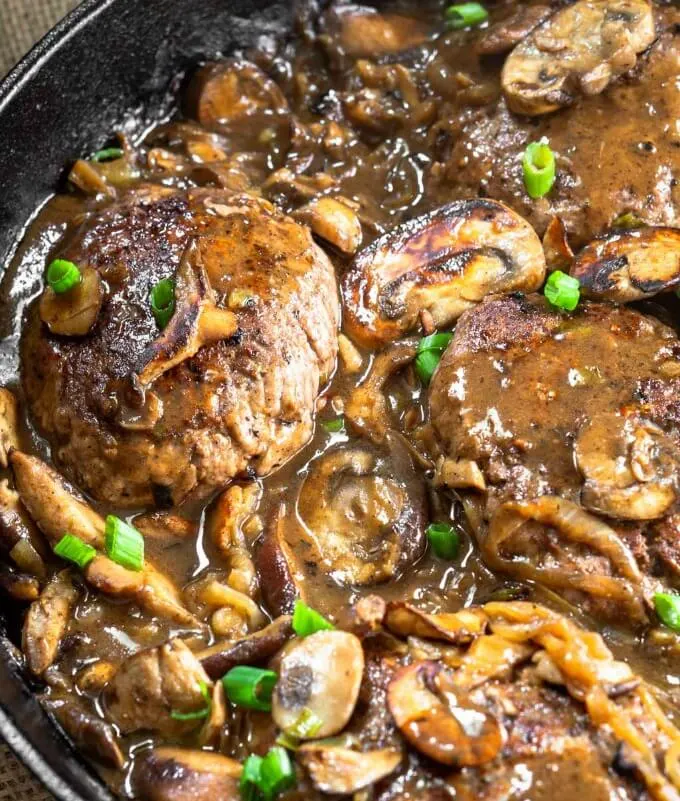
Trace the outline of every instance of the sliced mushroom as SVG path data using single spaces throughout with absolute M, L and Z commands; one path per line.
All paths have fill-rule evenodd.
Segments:
M 247 548 L 243 527 L 252 520 L 262 499 L 262 485 L 257 482 L 251 482 L 245 485 L 234 484 L 221 494 L 209 521 L 209 531 L 212 540 L 231 568 L 227 583 L 234 589 L 251 597 L 257 588 L 257 578 L 254 564 Z
M 320 723 L 312 734 L 301 739 L 323 738 L 337 734 L 346 726 L 354 710 L 358 697 L 364 669 L 364 656 L 361 643 L 355 635 L 337 630 L 317 632 L 303 639 L 297 639 L 284 648 L 279 662 L 279 679 L 274 692 L 272 703 L 272 715 L 275 722 L 284 732 L 293 729 L 302 716 L 310 713 L 314 714 Z
M 519 4 L 509 16 L 490 26 L 483 31 L 476 45 L 477 52 L 481 55 L 498 55 L 507 53 L 516 45 L 522 41 L 540 24 L 551 15 L 553 9 L 548 5 L 531 5 Z
M 393 13 L 380 13 L 373 7 L 349 4 L 333 8 L 324 18 L 324 28 L 326 32 L 326 43 L 334 50 L 351 57 L 360 57 L 364 56 L 375 58 L 411 49 L 427 41 L 430 34 L 430 29 L 427 23 L 414 17 Z
M 10 450 L 15 449 L 19 447 L 18 429 L 18 413 L 17 402 L 13 394 L 8 389 L 0 387 L 0 467 L 4 468 L 8 468 L 8 455 Z
M 648 0 L 579 0 L 550 17 L 514 48 L 503 67 L 502 86 L 510 109 L 517 113 L 531 115 L 545 114 L 573 103 L 579 94 L 592 95 L 601 93 L 614 79 L 635 66 L 637 55 L 651 45 L 656 35 L 652 8 Z
M 78 748 L 108 766 L 120 770 L 125 766 L 125 758 L 121 750 L 116 733 L 112 726 L 100 718 L 79 698 L 66 698 L 46 699 L 43 703 L 44 707 L 53 715 L 69 737 L 74 741 Z
M 384 390 L 387 383 L 392 376 L 415 358 L 417 350 L 417 340 L 404 340 L 390 345 L 375 357 L 368 375 L 353 389 L 345 407 L 345 417 L 357 431 L 375 443 L 383 442 L 391 426 Z
M 434 486 L 443 486 L 455 489 L 474 489 L 482 492 L 486 490 L 486 479 L 476 460 L 447 458 L 442 456 L 438 460 L 435 466 Z
M 79 594 L 73 583 L 69 570 L 65 570 L 56 575 L 47 585 L 38 599 L 31 605 L 25 619 L 22 636 L 22 649 L 26 657 L 28 667 L 35 675 L 40 676 L 53 664 L 56 659 L 61 641 L 66 632 L 73 608 L 78 600 Z
M 197 720 L 182 721 L 171 718 L 171 712 L 190 713 L 203 709 L 206 703 L 203 693 L 203 686 L 211 687 L 212 683 L 199 660 L 182 640 L 174 639 L 160 646 L 139 652 L 129 657 L 123 662 L 105 690 L 104 699 L 107 716 L 117 725 L 124 734 L 142 730 L 155 731 L 167 736 L 176 736 L 196 728 Z
M 277 618 L 270 624 L 264 628 L 238 641 L 226 643 L 221 642 L 201 651 L 196 654 L 209 676 L 214 679 L 220 678 L 234 666 L 246 664 L 260 664 L 268 662 L 285 644 L 293 635 L 291 616 L 284 615 Z
M 565 225 L 560 217 L 555 216 L 550 220 L 543 237 L 543 245 L 547 266 L 549 270 L 568 270 L 571 265 L 574 258 L 574 253 L 569 244 Z
M 11 566 L 0 563 L 0 589 L 14 600 L 21 602 L 33 602 L 37 600 L 40 594 L 40 584 L 34 576 L 19 572 Z
M 389 462 L 379 453 L 365 447 L 345 447 L 329 451 L 312 463 L 297 502 L 297 514 L 277 519 L 279 535 L 288 551 L 289 564 L 295 573 L 305 576 L 305 563 L 311 562 L 338 584 L 345 586 L 365 586 L 397 578 L 407 566 L 413 565 L 425 550 L 426 501 L 423 483 L 415 473 L 410 455 L 399 439 L 390 440 Z
M 175 295 L 175 312 L 160 337 L 153 341 L 143 354 L 138 372 L 139 381 L 145 386 L 150 385 L 166 372 L 194 355 L 203 347 L 232 337 L 238 331 L 238 320 L 234 313 L 216 306 L 214 294 L 204 267 L 198 242 L 194 238 L 185 250 L 176 278 Z
M 296 211 L 292 216 L 300 222 L 309 226 L 316 235 L 330 244 L 343 254 L 353 256 L 361 245 L 363 236 L 361 224 L 357 213 L 345 202 L 341 198 L 321 197 L 312 201 Z
M 147 539 L 156 541 L 160 543 L 167 542 L 192 540 L 197 536 L 198 530 L 197 524 L 173 512 L 162 511 L 143 514 L 134 518 L 134 527 Z
M 492 517 L 488 533 L 481 543 L 482 552 L 487 566 L 518 579 L 534 581 L 555 589 L 579 591 L 618 604 L 618 614 L 627 613 L 631 621 L 644 622 L 647 618 L 642 597 L 642 575 L 632 552 L 612 528 L 571 501 L 552 496 L 543 496 L 534 500 L 509 502 L 499 507 Z M 567 545 L 556 559 L 552 551 L 522 553 L 523 535 L 536 527 L 552 531 L 565 540 Z M 588 548 L 607 559 L 611 566 L 609 573 L 589 573 L 578 567 L 584 560 L 573 563 L 568 560 L 570 543 Z M 519 552 L 513 553 L 513 544 Z
M 490 293 L 537 290 L 543 282 L 546 266 L 541 243 L 533 229 L 524 219 L 500 202 L 481 199 L 454 202 L 396 227 L 358 254 L 342 282 L 342 293 L 346 309 L 345 326 L 347 333 L 362 344 L 373 348 L 394 340 L 415 328 L 424 309 L 431 314 L 435 327 L 444 328 Z
M 585 478 L 581 499 L 585 508 L 610 517 L 631 520 L 652 520 L 663 516 L 680 496 L 680 450 L 659 427 L 646 420 L 611 413 L 599 415 L 588 421 L 580 431 L 574 446 L 575 463 Z
M 339 354 L 344 366 L 346 372 L 351 373 L 358 373 L 361 369 L 363 365 L 363 357 L 357 348 L 346 335 L 340 333 L 338 337 L 338 346 Z
M 221 801 L 241 801 L 239 783 L 242 767 L 240 763 L 221 754 L 173 747 L 161 747 L 145 752 L 137 762 L 135 777 L 136 794 L 140 801 L 197 801 L 201 799 L 213 799 Z
M 306 768 L 315 787 L 322 792 L 333 794 L 352 794 L 387 777 L 397 769 L 402 762 L 403 756 L 400 751 L 392 749 L 384 749 L 360 752 L 336 745 L 328 745 L 321 743 L 310 743 L 300 747 L 296 754 L 297 760 Z
M 115 199 L 116 191 L 113 186 L 109 185 L 104 175 L 102 175 L 97 166 L 91 162 L 83 159 L 78 159 L 74 164 L 69 174 L 68 179 L 74 186 L 81 190 L 84 194 L 92 196 L 102 196 Z
M 577 256 L 571 268 L 571 275 L 579 279 L 584 293 L 590 297 L 624 303 L 650 298 L 661 292 L 669 291 L 680 285 L 680 229 L 649 226 L 635 230 L 628 230 L 610 233 L 586 246 Z
M 14 450 L 10 457 L 18 492 L 26 508 L 53 548 L 61 539 L 64 532 L 68 532 L 100 551 L 104 549 L 105 522 L 57 472 L 37 458 Z M 150 612 L 188 626 L 200 626 L 199 622 L 181 603 L 178 592 L 174 585 L 147 560 L 142 571 L 131 571 L 119 565 L 102 554 L 88 564 L 84 572 L 86 580 L 103 593 L 135 602 Z
M 289 515 L 285 504 L 281 504 L 270 516 L 261 539 L 255 552 L 255 561 L 262 593 L 266 605 L 274 614 L 281 615 L 292 614 L 296 598 L 305 599 L 306 593 L 303 582 L 304 577 L 296 563 L 296 560 L 287 539 Z
M 478 766 L 491 761 L 499 754 L 505 739 L 505 732 L 498 720 L 490 713 L 472 703 L 465 693 L 456 686 L 453 674 L 440 663 L 425 661 L 412 664 L 399 671 L 389 685 L 387 697 L 388 707 L 398 727 L 408 742 L 427 756 L 439 762 L 460 768 Z
M 0 549 L 6 552 L 19 569 L 30 575 L 43 579 L 47 570 L 43 556 L 48 552 L 39 533 L 23 505 L 17 492 L 9 487 L 7 480 L 1 480 L 0 485 Z
M 98 272 L 89 266 L 82 269 L 82 280 L 76 287 L 63 294 L 56 294 L 50 286 L 45 287 L 39 303 L 40 317 L 47 326 L 51 333 L 64 336 L 85 336 L 95 324 L 104 299 L 104 286 Z
M 480 609 L 464 610 L 452 613 L 429 614 L 405 602 L 390 602 L 387 607 L 384 624 L 391 632 L 402 637 L 416 636 L 427 639 L 443 640 L 456 644 L 469 643 L 485 631 L 486 625 L 486 617 Z

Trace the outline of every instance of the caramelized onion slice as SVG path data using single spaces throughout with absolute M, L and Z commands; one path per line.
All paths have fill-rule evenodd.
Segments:
M 536 581 L 552 588 L 576 590 L 623 605 L 633 621 L 643 622 L 647 619 L 642 596 L 642 577 L 634 556 L 614 530 L 573 502 L 553 496 L 543 496 L 534 500 L 503 503 L 492 517 L 488 533 L 481 544 L 484 558 L 489 567 L 522 580 Z M 503 552 L 513 546 L 521 548 L 522 539 L 528 528 L 536 525 L 554 530 L 566 543 L 588 548 L 607 559 L 611 565 L 611 574 L 586 573 L 567 563 L 563 565 L 542 564 L 543 554 L 507 555 Z
M 354 710 L 358 697 L 364 669 L 364 656 L 361 642 L 355 635 L 339 630 L 317 632 L 303 639 L 296 639 L 284 648 L 279 663 L 279 679 L 274 692 L 272 703 L 272 716 L 277 726 L 284 731 L 294 730 L 295 725 L 308 710 L 316 716 L 320 724 L 314 732 L 301 739 L 310 739 L 328 737 L 339 733 L 347 724 Z
M 297 759 L 307 770 L 316 789 L 328 794 L 352 794 L 387 777 L 397 769 L 402 762 L 403 756 L 400 751 L 392 749 L 384 749 L 360 752 L 336 745 L 328 745 L 321 743 L 310 743 L 302 746 L 296 753 Z
M 441 763 L 458 767 L 470 767 L 482 765 L 494 759 L 502 748 L 505 738 L 505 732 L 498 720 L 491 714 L 472 703 L 465 692 L 456 687 L 453 674 L 440 663 L 425 661 L 415 663 L 400 670 L 389 685 L 387 699 L 388 707 L 399 729 L 411 745 L 427 756 Z
M 427 639 L 444 640 L 455 644 L 468 643 L 483 633 L 486 627 L 486 617 L 480 609 L 464 610 L 452 613 L 429 614 L 405 602 L 390 602 L 387 607 L 384 624 L 391 632 L 402 637 L 416 636 Z
M 638 229 L 610 233 L 586 246 L 577 256 L 571 268 L 571 275 L 579 279 L 584 293 L 589 297 L 623 303 L 650 298 L 659 293 L 669 291 L 680 285 L 680 230 L 672 228 L 651 226 Z
M 85 267 L 82 271 L 82 279 L 80 284 L 64 294 L 56 294 L 51 287 L 46 286 L 40 299 L 39 310 L 41 319 L 47 326 L 51 333 L 64 336 L 85 336 L 95 324 L 104 299 L 104 286 L 98 272 L 90 267 Z
M 398 226 L 358 254 L 342 282 L 342 293 L 346 311 L 345 326 L 347 333 L 367 347 L 375 348 L 398 338 L 416 327 L 423 311 L 428 311 L 436 328 L 446 327 L 488 294 L 518 290 L 529 292 L 538 289 L 544 278 L 546 265 L 541 243 L 533 229 L 524 219 L 500 202 L 481 199 L 456 201 Z
M 632 520 L 652 520 L 663 516 L 676 501 L 680 492 L 680 451 L 660 428 L 648 421 L 612 413 L 595 416 L 580 431 L 574 446 L 575 463 L 585 478 L 581 501 L 586 508 L 613 518 Z
M 648 0 L 579 0 L 550 17 L 518 44 L 506 60 L 502 74 L 502 85 L 509 108 L 518 114 L 539 115 L 551 112 L 574 102 L 579 94 L 590 95 L 599 94 L 617 77 L 635 66 L 637 56 L 653 42 L 656 35 L 652 9 Z

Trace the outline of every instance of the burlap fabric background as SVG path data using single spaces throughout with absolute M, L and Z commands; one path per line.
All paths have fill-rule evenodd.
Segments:
M 4 76 L 29 49 L 41 37 L 62 17 L 77 4 L 78 0 L 0 0 L 0 77 Z M 0 740 L 0 801 L 52 801 L 52 798 L 16 759 L 12 755 L 4 744 Z

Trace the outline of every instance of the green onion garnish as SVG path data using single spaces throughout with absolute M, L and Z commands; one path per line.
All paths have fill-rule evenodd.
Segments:
M 680 595 L 668 593 L 656 593 L 653 598 L 656 612 L 663 624 L 674 631 L 680 632 Z
M 488 13 L 484 7 L 480 3 L 472 2 L 457 4 L 448 7 L 445 12 L 447 23 L 447 27 L 454 30 L 480 25 L 488 19 Z
M 122 158 L 125 152 L 119 147 L 110 147 L 98 151 L 89 159 L 94 162 L 102 162 L 116 160 Z
M 540 198 L 546 195 L 551 189 L 555 181 L 556 173 L 555 155 L 545 140 L 538 141 L 530 143 L 526 148 L 522 161 L 523 172 L 525 188 L 532 199 Z
M 329 433 L 338 433 L 344 430 L 344 418 L 342 416 L 326 421 L 322 423 L 322 427 Z
M 260 788 L 266 801 L 270 801 L 279 794 L 295 786 L 295 772 L 287 751 L 280 746 L 273 746 L 263 759 L 260 768 Z
M 241 797 L 244 801 L 258 801 L 261 797 L 260 789 L 261 777 L 261 769 L 263 758 L 252 753 L 244 762 L 239 786 Z
M 451 333 L 437 333 L 425 337 L 421 339 L 418 345 L 415 363 L 415 370 L 422 382 L 427 385 L 430 381 L 433 374 L 444 352 L 448 346 L 453 336 Z
M 53 549 L 55 554 L 64 559 L 72 562 L 82 569 L 86 567 L 95 557 L 97 553 L 96 549 L 71 534 L 65 534 Z
M 271 671 L 249 666 L 238 666 L 233 668 L 223 677 L 222 681 L 227 695 L 230 701 L 238 706 L 261 711 L 270 711 L 273 691 L 278 679 L 277 673 Z
M 460 547 L 460 537 L 458 531 L 452 525 L 445 523 L 433 523 L 425 530 L 432 549 L 437 557 L 449 561 L 456 559 L 459 553 Z
M 171 718 L 178 721 L 187 721 L 204 719 L 209 716 L 212 705 L 212 699 L 206 682 L 200 680 L 199 685 L 200 691 L 206 703 L 204 707 L 196 711 L 184 713 L 178 711 L 172 710 L 170 714 Z
M 81 283 L 82 277 L 81 272 L 77 265 L 70 261 L 63 259 L 56 259 L 49 264 L 47 272 L 47 283 L 56 294 L 64 294 Z
M 162 329 L 167 325 L 173 314 L 175 309 L 175 282 L 169 278 L 161 280 L 154 285 L 150 294 L 150 302 L 153 314 L 159 327 Z
M 557 270 L 551 274 L 546 283 L 544 290 L 544 295 L 552 305 L 567 311 L 573 311 L 578 304 L 580 297 L 580 283 L 578 279 L 568 275 L 561 271 Z
M 309 708 L 305 708 L 297 720 L 285 732 L 288 736 L 299 739 L 314 737 L 315 734 L 320 730 L 323 725 L 323 721 Z
M 334 629 L 334 625 L 318 612 L 310 607 L 299 599 L 295 601 L 292 623 L 293 629 L 297 636 L 302 637 L 306 637 L 319 631 Z
M 134 528 L 117 517 L 110 515 L 106 517 L 105 530 L 105 546 L 107 555 L 116 563 L 128 569 L 135 571 L 141 571 L 144 563 L 144 540 L 141 534 Z
M 645 227 L 645 222 L 631 210 L 620 215 L 613 220 L 611 224 L 612 228 L 627 230 L 637 229 L 641 227 Z

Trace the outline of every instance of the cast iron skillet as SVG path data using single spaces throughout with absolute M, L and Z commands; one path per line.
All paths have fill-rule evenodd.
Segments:
M 178 77 L 200 62 L 254 43 L 261 36 L 281 36 L 290 30 L 292 0 L 87 0 L 46 36 L 0 85 L 0 277 L 32 213 L 58 188 L 65 166 L 77 156 L 89 154 L 105 144 L 114 130 L 124 130 L 135 136 L 172 111 Z M 16 652 L 7 635 L 12 622 L 5 609 L 0 610 L 0 735 L 60 801 L 112 801 L 113 796 L 71 748 L 39 706 L 15 656 Z

